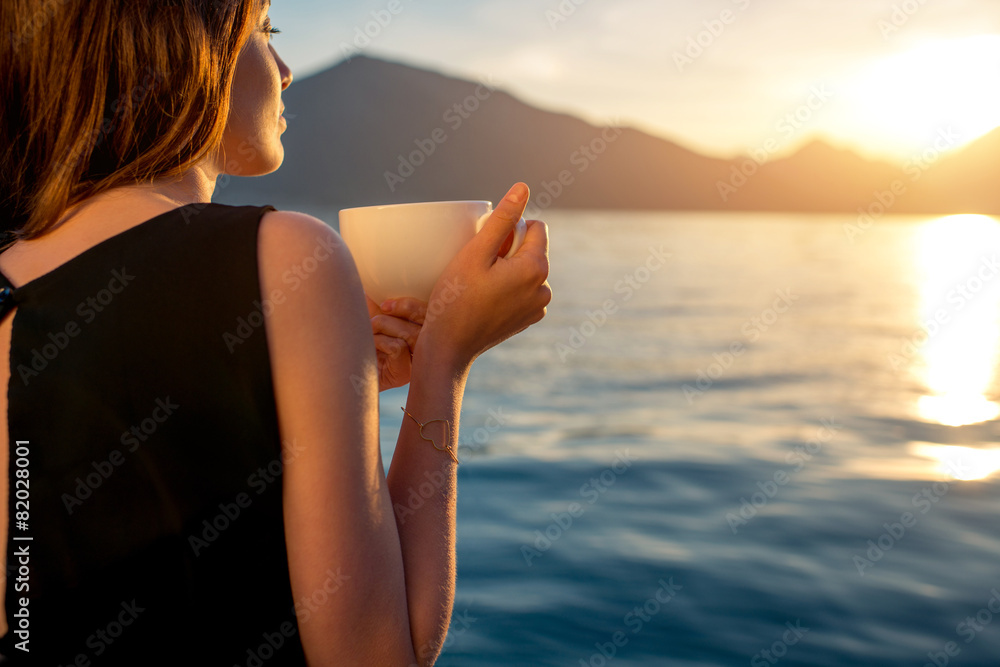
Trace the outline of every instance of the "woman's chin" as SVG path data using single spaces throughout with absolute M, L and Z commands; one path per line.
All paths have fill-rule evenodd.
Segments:
M 275 172 L 282 164 L 284 160 L 284 151 L 279 145 L 279 149 L 267 155 L 257 153 L 252 160 L 243 160 L 231 161 L 225 172 L 227 176 L 250 177 L 254 177 L 266 175 Z

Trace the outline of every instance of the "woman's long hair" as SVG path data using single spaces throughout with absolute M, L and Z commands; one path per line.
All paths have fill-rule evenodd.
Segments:
M 119 186 L 178 175 L 218 148 L 229 116 L 231 86 L 237 57 L 258 19 L 261 0 L 1 0 L 0 11 L 0 223 L 1 242 L 37 238 L 52 228 L 66 209 L 84 199 Z

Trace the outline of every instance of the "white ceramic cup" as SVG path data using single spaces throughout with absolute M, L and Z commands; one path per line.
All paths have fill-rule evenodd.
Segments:
M 362 207 L 340 210 L 339 217 L 341 235 L 353 255 L 366 294 L 378 305 L 391 298 L 413 297 L 427 302 L 438 279 L 450 261 L 481 229 L 493 211 L 492 203 L 487 201 L 446 201 Z M 505 257 L 513 255 L 523 242 L 527 224 L 523 217 L 516 225 L 512 246 Z

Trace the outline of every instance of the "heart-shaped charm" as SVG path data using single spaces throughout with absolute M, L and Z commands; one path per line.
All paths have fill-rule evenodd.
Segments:
M 443 419 L 436 419 L 421 423 L 404 408 L 401 408 L 405 415 L 410 417 L 418 426 L 418 433 L 421 439 L 431 443 L 434 448 L 440 451 L 447 452 L 456 463 L 459 463 L 457 456 L 451 445 L 450 421 Z M 432 436 L 428 436 L 424 431 L 425 427 L 436 422 L 443 423 L 443 444 L 438 444 L 437 440 Z
M 419 434 L 421 438 L 431 443 L 434 447 L 440 451 L 450 452 L 450 446 L 446 443 L 450 443 L 450 424 L 447 420 L 439 419 L 435 419 L 422 423 L 418 423 L 419 429 Z M 425 427 L 436 422 L 444 423 L 444 446 L 439 446 L 433 437 L 428 437 L 424 432 Z

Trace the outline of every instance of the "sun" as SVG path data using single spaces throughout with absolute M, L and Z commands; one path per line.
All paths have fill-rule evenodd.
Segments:
M 904 157 L 916 155 L 937 143 L 940 149 L 940 136 L 951 136 L 949 150 L 972 141 L 1000 125 L 1000 35 L 984 35 L 931 42 L 910 50 L 875 62 L 847 85 L 845 107 L 857 132 L 877 147 Z

